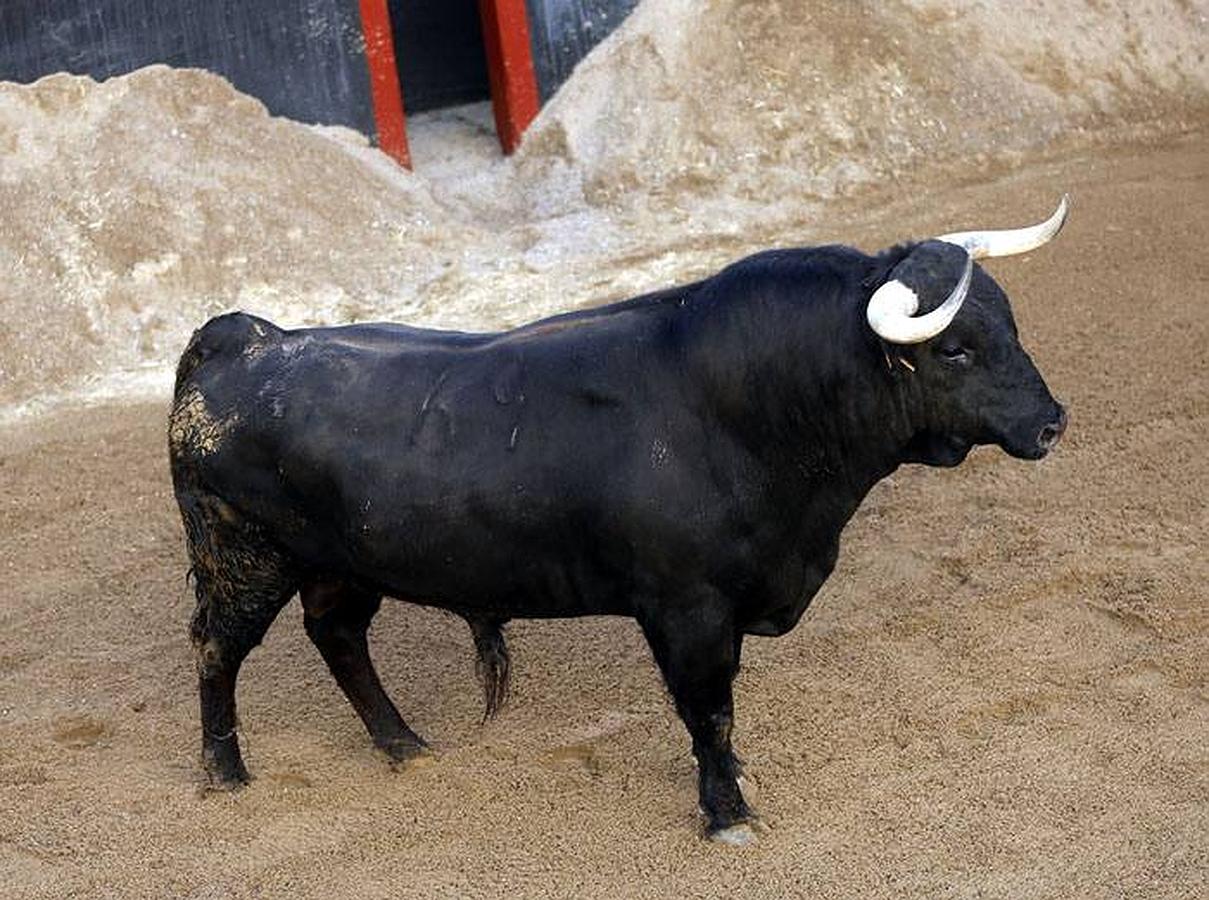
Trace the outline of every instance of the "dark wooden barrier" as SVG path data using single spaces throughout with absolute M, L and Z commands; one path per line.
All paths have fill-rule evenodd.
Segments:
M 260 98 L 272 112 L 306 122 L 344 125 L 371 134 L 375 132 L 358 0 L 100 0 L 6 0 L 0 4 L 0 80 L 29 82 L 51 72 L 64 71 L 105 79 L 155 62 L 205 68 L 225 76 L 240 90 Z
M 637 4 L 639 0 L 526 0 L 533 55 L 541 101 L 546 102 L 570 74 L 575 65 L 598 43 L 616 28 Z
M 305 122 L 345 125 L 377 138 L 380 147 L 406 165 L 408 158 L 400 86 L 409 110 L 416 111 L 486 98 L 489 85 L 502 145 L 510 152 L 542 103 L 556 91 L 578 61 L 631 11 L 637 0 L 225 0 L 0 0 L 0 80 L 29 82 L 51 72 L 66 71 L 103 79 L 154 63 L 204 68 L 223 75 L 242 91 L 259 98 L 271 112 Z

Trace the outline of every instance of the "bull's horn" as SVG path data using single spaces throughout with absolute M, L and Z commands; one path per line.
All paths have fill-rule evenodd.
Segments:
M 1000 257 L 1028 252 L 1050 241 L 1062 228 L 1069 210 L 1069 196 L 1064 194 L 1056 211 L 1048 220 L 1036 225 L 1015 229 L 958 232 L 940 236 L 936 239 L 963 247 L 975 259 Z
M 922 342 L 938 334 L 947 327 L 960 309 L 968 291 L 972 275 L 973 259 L 967 255 L 963 272 L 955 288 L 939 307 L 924 315 L 915 317 L 920 303 L 916 292 L 897 279 L 885 283 L 874 292 L 867 306 L 867 320 L 874 332 L 887 341 L 898 344 L 909 344 Z

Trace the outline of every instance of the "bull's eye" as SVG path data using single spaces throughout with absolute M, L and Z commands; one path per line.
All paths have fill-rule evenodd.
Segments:
M 966 348 L 959 345 L 952 344 L 938 346 L 937 351 L 939 355 L 945 362 L 953 364 L 968 364 L 970 361 L 970 355 Z

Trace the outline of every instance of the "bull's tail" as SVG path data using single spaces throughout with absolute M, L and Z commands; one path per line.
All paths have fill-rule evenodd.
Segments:
M 485 704 L 484 722 L 495 716 L 506 700 L 509 686 L 510 658 L 501 627 L 506 620 L 477 618 L 466 618 L 473 635 L 477 655 L 476 672 L 482 684 Z

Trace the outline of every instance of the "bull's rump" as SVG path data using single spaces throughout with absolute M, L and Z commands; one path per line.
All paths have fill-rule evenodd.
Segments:
M 685 504 L 684 462 L 674 456 L 676 420 L 652 398 L 649 383 L 656 362 L 602 330 L 572 346 L 553 332 L 505 342 L 486 335 L 450 335 L 395 326 L 282 331 L 260 320 L 244 317 L 202 329 L 188 352 L 204 358 L 182 368 L 173 420 L 173 466 L 179 489 L 208 491 L 267 530 L 302 564 L 320 573 L 366 580 L 396 596 L 452 608 L 505 609 L 512 615 L 565 615 L 623 610 L 640 572 L 670 567 L 673 552 L 683 561 L 691 550 L 668 538 L 690 525 L 703 504 Z

